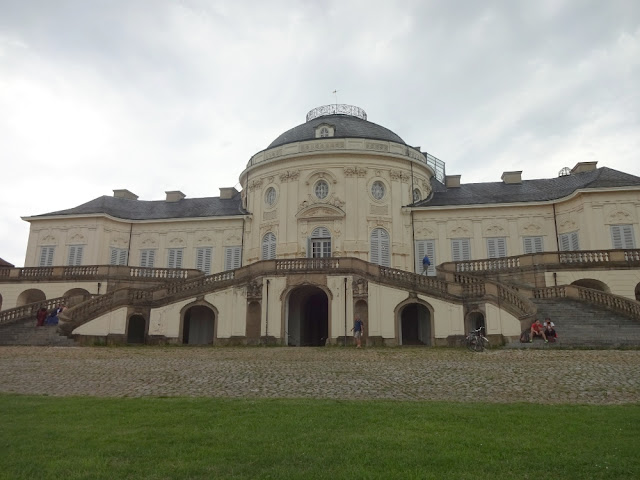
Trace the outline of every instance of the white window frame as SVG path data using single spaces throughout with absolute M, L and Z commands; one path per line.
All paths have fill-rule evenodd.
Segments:
M 610 225 L 611 236 L 612 240 L 612 249 L 635 249 L 635 240 L 634 236 L 633 225 L 628 224 L 624 225 Z
M 156 249 L 141 249 L 140 252 L 140 267 L 151 268 L 155 268 L 155 255 Z
M 527 236 L 523 238 L 523 250 L 524 254 L 540 253 L 544 251 L 544 245 L 543 236 Z
M 40 256 L 38 266 L 41 267 L 48 267 L 53 266 L 53 261 L 55 250 L 55 246 L 40 246 Z
M 415 247 L 416 256 L 415 263 L 415 272 L 422 275 L 423 269 L 423 259 L 426 254 L 429 258 L 431 265 L 427 269 L 427 276 L 436 276 L 436 258 L 435 239 L 426 239 L 424 240 L 415 240 Z
M 308 237 L 307 253 L 308 258 L 322 258 L 331 257 L 332 241 L 330 231 L 325 227 L 316 227 L 309 238 Z
M 184 248 L 168 248 L 167 251 L 167 268 L 181 269 L 183 264 Z
M 370 237 L 370 262 L 382 266 L 387 267 L 391 267 L 390 254 L 390 234 L 383 228 L 379 227 L 372 230 Z
M 457 238 L 451 240 L 452 261 L 456 262 L 459 261 L 467 261 L 471 260 L 471 251 L 470 238 Z
M 503 258 L 507 256 L 507 252 L 506 237 L 489 237 L 486 239 L 487 247 L 487 258 L 491 259 L 496 258 Z
M 198 247 L 196 250 L 196 259 L 195 268 L 203 272 L 207 275 L 211 275 L 211 270 L 213 255 L 213 247 Z
M 110 260 L 109 265 L 127 265 L 128 254 L 128 250 L 126 249 L 114 247 L 110 247 Z
M 84 245 L 69 245 L 68 247 L 67 266 L 78 266 L 82 265 L 83 253 L 84 249 Z
M 558 235 L 558 243 L 560 251 L 576 251 L 580 250 L 579 245 L 579 240 L 578 231 Z
M 267 232 L 269 233 L 265 234 L 262 240 L 262 260 L 271 260 L 276 258 L 276 248 L 277 242 L 275 234 L 271 232 Z
M 233 270 L 241 267 L 242 251 L 242 246 L 226 246 L 225 249 L 225 264 L 224 271 Z

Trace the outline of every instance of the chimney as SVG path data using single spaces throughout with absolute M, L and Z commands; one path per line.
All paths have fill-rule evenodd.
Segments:
M 502 175 L 501 180 L 506 184 L 521 184 L 522 182 L 521 175 L 522 171 L 505 171 Z
M 138 196 L 126 189 L 116 189 L 112 191 L 115 198 L 123 198 L 131 200 L 137 200 Z
M 234 196 L 238 194 L 238 191 L 234 188 L 236 187 L 227 187 L 223 188 L 220 188 L 220 199 L 230 199 L 234 197 Z
M 176 202 L 181 200 L 185 198 L 186 196 L 185 194 L 180 191 L 165 191 L 166 197 L 166 202 Z
M 460 181 L 461 175 L 446 175 L 445 180 L 445 186 L 448 188 L 459 188 L 460 186 Z
M 580 162 L 575 165 L 571 170 L 571 174 L 575 174 L 580 173 L 587 172 L 595 170 L 597 165 L 597 161 L 593 161 L 591 162 Z

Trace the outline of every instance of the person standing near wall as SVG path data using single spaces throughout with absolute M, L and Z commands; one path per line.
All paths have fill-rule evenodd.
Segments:
M 356 342 L 356 348 L 361 348 L 361 341 L 363 333 L 364 327 L 364 323 L 361 319 L 359 315 L 356 315 L 354 323 L 354 327 L 351 329 L 354 333 L 354 337 Z
M 428 268 L 430 267 L 431 263 L 429 257 L 426 255 L 425 255 L 422 262 L 423 264 L 423 269 L 422 273 L 423 275 L 427 275 Z

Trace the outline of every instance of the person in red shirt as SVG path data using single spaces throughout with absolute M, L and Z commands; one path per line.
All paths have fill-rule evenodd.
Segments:
M 544 340 L 545 343 L 548 343 L 544 330 L 544 328 L 539 319 L 538 319 L 532 324 L 530 332 L 530 342 L 533 342 L 534 337 L 537 336 L 541 336 Z

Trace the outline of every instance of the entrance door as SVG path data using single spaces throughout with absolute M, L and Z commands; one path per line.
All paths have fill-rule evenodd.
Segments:
M 134 315 L 129 318 L 127 337 L 127 343 L 140 344 L 145 342 L 146 327 L 146 323 L 145 318 L 140 315 Z
M 183 331 L 183 344 L 196 345 L 212 345 L 214 340 L 214 329 L 215 315 L 213 311 L 207 307 L 203 306 L 195 306 L 188 309 L 184 316 Z
M 289 296 L 289 304 L 286 336 L 287 334 L 287 344 L 291 346 L 325 346 L 328 336 L 328 299 L 326 294 L 321 289 L 311 286 L 305 286 L 294 289 Z
M 430 312 L 424 305 L 415 303 L 404 307 L 400 316 L 400 341 L 401 345 L 420 345 L 431 346 L 431 323 Z

